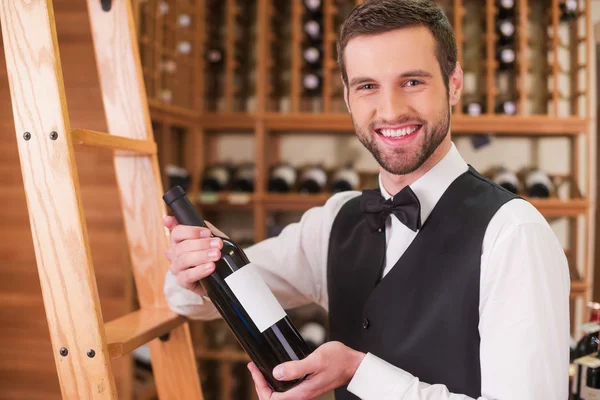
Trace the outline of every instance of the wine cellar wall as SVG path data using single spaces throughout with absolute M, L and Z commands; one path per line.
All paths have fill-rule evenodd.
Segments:
M 136 11 L 140 53 L 165 187 L 182 184 L 203 215 L 238 243 L 247 246 L 278 234 L 287 224 L 298 221 L 306 209 L 324 204 L 333 192 L 377 187 L 377 164 L 355 138 L 352 121 L 346 109 L 336 47 L 340 24 L 361 1 L 345 0 L 132 0 Z M 467 162 L 483 173 L 531 201 L 548 220 L 565 248 L 571 275 L 571 330 L 574 340 L 581 336 L 580 325 L 588 320 L 586 305 L 591 298 L 591 266 L 593 251 L 589 241 L 594 217 L 593 139 L 590 83 L 592 79 L 590 0 L 563 1 L 557 0 L 439 0 L 455 31 L 460 63 L 464 71 L 464 88 L 460 103 L 452 109 L 452 139 Z M 245 366 L 248 359 L 221 320 L 192 324 L 206 399 L 238 399 L 257 398 Z M 327 328 L 325 310 L 309 306 L 289 312 L 295 323 L 318 344 Z

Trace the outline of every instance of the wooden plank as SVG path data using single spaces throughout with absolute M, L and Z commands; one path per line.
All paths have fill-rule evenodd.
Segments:
M 137 154 L 140 155 L 151 155 L 157 153 L 157 147 L 155 142 L 151 140 L 146 140 L 132 139 L 121 136 L 113 135 L 106 133 L 80 129 L 73 129 L 71 132 L 71 136 L 74 144 L 101 148 L 125 152 L 129 156 Z
M 553 59 L 551 68 L 553 81 L 552 100 L 553 106 L 552 113 L 555 117 L 559 115 L 559 99 L 560 95 L 559 84 L 559 77 L 560 73 L 559 68 L 559 53 L 558 53 L 560 45 L 559 28 L 559 4 L 558 0 L 552 0 L 551 5 L 552 38 L 552 49 Z
M 567 136 L 579 134 L 586 131 L 589 122 L 587 118 L 569 117 L 559 118 L 539 115 L 525 116 L 485 115 L 475 117 L 466 115 L 452 115 L 452 134 L 479 134 L 483 132 L 496 133 L 502 135 L 525 136 Z M 354 129 L 350 116 L 346 114 L 331 114 L 301 113 L 289 114 L 267 113 L 265 117 L 267 131 L 315 132 L 342 133 L 353 133 Z
M 171 331 L 185 322 L 184 318 L 168 310 L 152 309 L 147 308 L 135 311 L 108 322 L 105 326 L 109 353 L 111 358 L 119 358 L 146 343 Z
M 302 62 L 301 53 L 302 55 L 302 45 L 303 31 L 302 27 L 303 11 L 303 7 L 302 0 L 292 0 L 291 9 L 292 20 L 291 23 L 291 71 L 290 75 L 291 83 L 290 93 L 291 113 L 300 112 L 301 87 L 300 83 L 302 78 L 301 76 Z
M 495 0 L 486 0 L 486 63 L 487 67 L 486 76 L 486 108 L 487 114 L 494 114 L 495 108 L 495 100 L 497 92 L 495 73 L 496 74 L 497 63 L 495 59 L 495 30 Z
M 241 130 L 251 132 L 253 132 L 257 117 L 251 114 L 241 113 L 204 113 L 199 120 L 199 125 L 206 130 Z
M 0 16 L 17 142 L 42 293 L 55 362 L 63 398 L 68 399 L 94 398 L 99 399 L 117 399 L 117 394 L 102 324 L 102 317 L 88 239 L 71 136 L 52 2 L 16 0 L 0 2 Z M 94 350 L 94 357 L 88 357 L 87 350 Z M 55 141 L 51 139 L 51 132 L 57 132 Z M 25 140 L 27 131 L 31 139 Z
M 269 52 L 270 51 L 269 34 L 272 26 L 269 14 L 269 6 L 270 0 L 258 0 L 256 7 L 256 33 L 257 37 L 256 56 L 257 63 L 256 66 L 256 114 L 260 116 L 267 110 L 267 104 L 269 81 L 268 77 L 269 71 L 269 67 L 268 63 L 271 59 Z
M 111 12 L 103 12 L 98 1 L 88 0 L 87 4 L 91 19 L 91 28 L 102 92 L 102 98 L 107 117 L 108 131 L 122 133 L 133 139 L 151 140 L 153 135 L 148 106 L 132 18 L 130 2 L 114 2 Z M 164 277 L 169 267 L 168 260 L 164 257 L 168 244 L 168 236 L 161 223 L 163 217 L 167 215 L 166 206 L 162 200 L 163 191 L 156 154 L 148 157 L 115 157 L 115 171 L 119 188 L 132 265 L 141 308 L 168 309 L 163 293 Z M 149 343 L 159 398 L 184 398 L 203 399 L 187 323 L 171 331 L 170 339 L 165 342 L 155 340 Z
M 519 115 L 525 115 L 526 106 L 529 95 L 529 91 L 527 85 L 527 75 L 529 70 L 530 64 L 527 54 L 528 44 L 528 12 L 529 8 L 528 4 L 528 0 L 519 0 L 518 7 L 519 12 L 518 17 L 517 38 L 518 36 L 518 51 L 517 56 L 519 68 L 518 70 L 517 89 L 519 94 L 518 111 Z

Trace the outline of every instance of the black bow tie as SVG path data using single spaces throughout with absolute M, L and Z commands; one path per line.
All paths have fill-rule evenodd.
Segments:
M 396 194 L 393 199 L 384 200 L 379 189 L 371 189 L 363 191 L 360 199 L 361 209 L 368 224 L 372 231 L 376 231 L 380 229 L 384 229 L 387 218 L 392 213 L 404 224 L 410 229 L 415 232 L 421 228 L 420 201 L 409 186 L 407 186 Z

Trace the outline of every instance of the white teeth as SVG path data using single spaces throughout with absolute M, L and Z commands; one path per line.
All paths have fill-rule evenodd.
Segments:
M 414 126 L 411 128 L 405 128 L 397 130 L 391 129 L 382 129 L 380 130 L 381 134 L 387 137 L 398 137 L 405 136 L 414 132 L 420 127 L 418 126 Z

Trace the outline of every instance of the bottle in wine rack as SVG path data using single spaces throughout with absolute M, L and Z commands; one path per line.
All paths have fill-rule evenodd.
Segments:
M 173 164 L 169 164 L 165 167 L 165 171 L 167 174 L 169 182 L 169 188 L 176 186 L 180 186 L 187 192 L 190 183 L 191 177 L 189 171 L 183 167 L 177 166 Z
M 305 0 L 304 3 L 306 9 L 306 13 L 304 25 L 304 31 L 307 36 L 310 40 L 318 40 L 322 38 L 323 18 L 322 9 L 322 5 L 320 0 Z
M 315 96 L 320 96 L 322 87 L 322 82 L 320 70 L 312 70 L 304 73 L 302 84 L 305 94 L 310 97 Z
M 536 198 L 548 198 L 552 190 L 552 182 L 547 174 L 538 168 L 534 168 L 526 172 L 525 179 L 525 189 L 528 196 Z
M 350 165 L 348 165 L 335 171 L 332 178 L 331 189 L 333 193 L 336 193 L 344 191 L 357 190 L 359 189 L 360 181 L 360 177 L 357 171 Z
M 514 67 L 516 59 L 516 54 L 514 49 L 508 46 L 498 46 L 496 49 L 496 61 L 498 62 L 499 70 L 503 71 L 512 69 Z
M 245 163 L 240 165 L 236 168 L 232 177 L 231 190 L 235 192 L 254 192 L 255 172 L 255 165 L 252 163 Z
M 313 165 L 315 166 L 310 166 L 304 169 L 300 175 L 298 188 L 299 192 L 304 194 L 313 193 L 319 193 L 323 191 L 326 185 L 327 181 L 327 175 L 325 170 L 319 165 Z
M 303 55 L 304 61 L 308 64 L 312 66 L 319 66 L 322 62 L 322 46 L 320 42 L 309 42 L 308 46 L 304 50 Z
M 469 101 L 464 103 L 463 108 L 463 113 L 470 116 L 479 116 L 483 113 L 484 109 L 482 102 L 476 101 Z
M 506 45 L 514 43 L 515 35 L 516 30 L 514 20 L 511 18 L 507 18 L 498 20 L 496 29 L 498 35 L 500 45 Z
M 276 193 L 287 193 L 291 191 L 295 186 L 297 178 L 297 172 L 295 168 L 288 163 L 281 163 L 272 167 L 270 173 L 268 183 L 268 191 Z
M 207 167 L 204 174 L 201 184 L 202 192 L 217 192 L 226 190 L 230 188 L 231 178 L 232 174 L 231 169 L 228 165 L 222 164 L 216 164 Z
M 205 58 L 210 67 L 221 67 L 223 63 L 224 59 L 224 55 L 222 50 L 220 48 L 216 47 L 209 47 L 206 51 Z
M 223 243 L 221 251 L 222 257 L 215 262 L 215 269 L 213 273 L 199 282 L 241 345 L 264 376 L 269 385 L 276 391 L 285 391 L 301 382 L 305 377 L 290 381 L 279 381 L 272 376 L 273 368 L 284 362 L 303 359 L 310 354 L 310 348 L 255 268 L 249 261 L 244 251 L 228 238 L 220 237 Z M 207 227 L 204 220 L 186 196 L 181 187 L 175 187 L 164 194 L 163 199 L 171 209 L 178 222 L 183 225 Z
M 327 335 L 325 327 L 320 323 L 316 321 L 310 321 L 300 327 L 300 332 L 306 342 L 313 351 L 326 341 L 326 337 Z
M 577 0 L 568 0 L 564 1 L 561 1 L 559 5 L 561 13 L 560 16 L 560 21 L 565 22 L 573 20 L 577 18 Z
M 499 0 L 496 2 L 496 6 L 498 10 L 498 15 L 499 19 L 508 18 L 512 18 L 514 17 L 516 13 L 515 6 L 515 0 Z
M 519 179 L 515 173 L 501 166 L 492 177 L 492 181 L 501 186 L 507 190 L 515 194 L 519 193 Z
M 495 110 L 497 114 L 508 115 L 515 115 L 517 110 L 517 107 L 515 102 L 511 100 L 506 100 L 498 103 Z
M 192 19 L 190 15 L 184 13 L 179 15 L 177 21 L 178 21 L 178 25 L 183 28 L 187 28 L 191 25 Z

